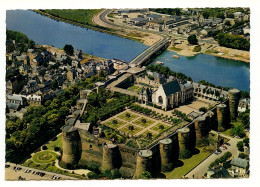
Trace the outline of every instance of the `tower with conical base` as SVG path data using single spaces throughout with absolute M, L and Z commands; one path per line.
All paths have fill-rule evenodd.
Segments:
M 161 169 L 163 172 L 166 171 L 170 171 L 172 169 L 173 165 L 172 160 L 173 160 L 172 149 L 172 140 L 168 138 L 164 139 L 159 141 L 160 150 L 161 162 Z
M 80 153 L 79 149 L 78 140 L 79 142 L 79 137 L 77 129 L 72 126 L 64 126 L 62 129 L 62 139 L 63 147 L 62 145 L 63 150 L 61 162 L 68 166 L 71 165 L 75 164 L 78 161 Z
M 140 150 L 137 155 L 136 165 L 136 169 L 135 173 L 134 178 L 140 178 L 140 177 L 143 173 L 143 172 L 147 171 L 151 173 L 152 173 L 152 156 L 153 154 L 151 150 Z
M 191 148 L 190 143 L 190 129 L 188 127 L 184 127 L 184 128 L 178 130 L 178 134 L 179 150 L 179 158 L 184 159 L 189 158 L 191 155 L 190 146 Z
M 235 89 L 232 89 L 228 91 L 229 100 L 230 116 L 230 120 L 232 121 L 236 120 L 237 115 L 237 111 L 240 97 L 241 95 L 239 90 Z
M 217 113 L 218 127 L 218 131 L 222 132 L 226 130 L 227 126 L 227 105 L 225 104 L 221 104 L 217 105 Z
M 206 137 L 207 137 L 208 133 L 208 128 L 206 119 L 205 115 L 201 116 L 200 116 L 196 118 L 194 123 L 195 123 L 196 140 L 196 142 L 197 142 L 202 139 Z
M 104 144 L 103 147 L 103 156 L 102 169 L 103 171 L 108 170 L 112 170 L 120 167 L 121 163 L 120 164 L 121 160 L 119 149 L 117 145 L 113 144 Z

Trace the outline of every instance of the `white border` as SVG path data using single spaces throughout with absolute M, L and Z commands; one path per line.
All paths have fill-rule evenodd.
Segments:
M 7 0 L 0 0 L 0 64 L 1 62 L 0 70 L 1 74 L 0 79 L 0 83 L 1 87 L 0 92 L 0 100 L 1 104 L 0 111 L 1 128 L 0 133 L 0 142 L 1 147 L 0 156 L 0 186 L 29 186 L 38 185 L 42 186 L 51 185 L 68 185 L 101 186 L 138 186 L 142 185 L 147 186 L 180 186 L 192 185 L 209 186 L 232 186 L 236 187 L 243 186 L 243 187 L 260 186 L 259 180 L 260 176 L 259 145 L 260 139 L 258 134 L 260 125 L 258 117 L 260 112 L 260 91 L 259 93 L 260 81 L 259 71 L 260 69 L 260 45 L 259 47 L 260 39 L 260 27 L 259 23 L 260 13 L 260 3 L 256 0 L 174 0 L 149 0 L 145 1 L 135 0 L 128 1 L 120 0 L 93 0 L 91 1 L 85 0 Z M 250 161 L 250 170 L 251 174 L 249 179 L 234 179 L 228 180 L 226 179 L 210 180 L 149 180 L 145 181 L 127 180 L 106 181 L 102 180 L 98 181 L 65 181 L 53 182 L 45 181 L 15 182 L 4 181 L 4 163 L 5 147 L 4 143 L 5 123 L 5 31 L 6 27 L 5 25 L 6 9 L 31 9 L 35 8 L 48 9 L 58 8 L 56 9 L 67 9 L 110 8 L 167 8 L 165 7 L 174 8 L 179 7 L 183 8 L 202 7 L 250 7 L 251 11 L 251 55 L 250 68 L 251 90 L 251 133 L 250 142 L 251 146 Z

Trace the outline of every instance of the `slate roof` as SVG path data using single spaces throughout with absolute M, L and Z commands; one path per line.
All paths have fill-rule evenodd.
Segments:
M 162 87 L 166 95 L 167 96 L 171 95 L 181 90 L 180 86 L 177 80 L 173 80 L 175 81 L 172 81 L 162 85 Z
M 230 164 L 241 168 L 247 168 L 248 164 L 248 161 L 245 159 L 238 158 L 234 158 L 231 162 Z

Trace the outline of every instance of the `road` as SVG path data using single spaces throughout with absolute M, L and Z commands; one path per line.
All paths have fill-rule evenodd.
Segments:
M 77 178 L 75 178 L 64 175 L 59 174 L 46 171 L 35 169 L 27 167 L 17 164 L 7 162 L 5 165 L 10 165 L 10 167 L 9 168 L 5 168 L 5 180 L 18 180 L 19 176 L 23 178 L 25 180 L 52 180 L 54 179 L 50 179 L 55 175 L 56 176 L 58 176 L 61 178 L 58 180 L 77 180 Z M 45 173 L 46 174 L 42 177 L 38 175 L 32 174 L 33 171 L 40 172 L 41 172 Z M 22 169 L 18 171 L 17 169 L 15 172 L 14 167 L 18 167 L 22 168 Z M 23 172 L 27 169 L 30 169 L 31 171 L 32 172 L 28 173 Z
M 209 165 L 213 162 L 218 158 L 219 158 L 225 154 L 223 153 L 230 152 L 231 152 L 234 157 L 238 157 L 239 153 L 238 149 L 237 148 L 237 142 L 242 140 L 241 139 L 233 138 L 232 138 L 228 136 L 223 135 L 223 137 L 226 137 L 230 139 L 228 142 L 229 144 L 230 142 L 230 146 L 227 146 L 227 150 L 222 150 L 222 153 L 218 155 L 214 154 L 211 155 L 196 167 L 186 175 L 184 176 L 188 178 L 193 178 L 194 175 L 194 178 L 200 178 L 207 172 Z M 222 137 L 222 134 L 221 135 Z

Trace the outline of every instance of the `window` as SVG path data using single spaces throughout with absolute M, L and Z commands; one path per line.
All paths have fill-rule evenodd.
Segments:
M 93 148 L 91 144 L 89 146 L 90 151 L 91 150 L 93 149 Z
M 158 102 L 161 104 L 163 104 L 163 100 L 162 96 L 159 96 L 158 98 Z

